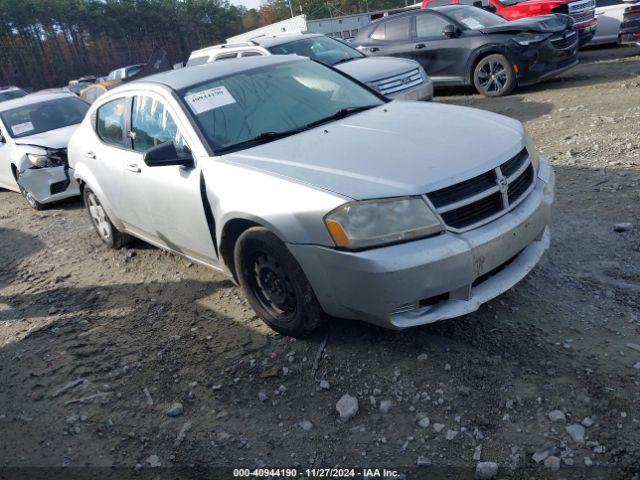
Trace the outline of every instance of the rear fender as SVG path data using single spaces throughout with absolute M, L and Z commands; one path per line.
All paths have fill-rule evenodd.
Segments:
M 113 207 L 101 188 L 99 183 L 95 177 L 87 167 L 83 163 L 75 164 L 76 169 L 70 169 L 75 179 L 79 183 L 83 184 L 95 193 L 113 225 L 115 226 L 117 230 L 122 232 L 126 230 L 124 226 L 117 216 Z

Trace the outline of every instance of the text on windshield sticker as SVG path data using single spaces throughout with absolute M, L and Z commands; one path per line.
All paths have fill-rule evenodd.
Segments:
M 12 126 L 11 128 L 14 135 L 18 135 L 34 130 L 34 126 L 33 126 L 32 122 L 24 122 L 26 123 L 17 124 Z
M 220 86 L 205 90 L 185 96 L 186 101 L 194 113 L 198 114 L 231 104 L 236 103 L 235 99 L 229 92 L 225 86 Z

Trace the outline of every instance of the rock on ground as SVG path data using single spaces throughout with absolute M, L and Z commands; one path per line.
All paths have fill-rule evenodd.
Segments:
M 348 394 L 344 394 L 338 401 L 336 404 L 336 409 L 339 414 L 341 420 L 346 421 L 356 416 L 359 410 L 359 406 L 357 398 L 353 397 Z

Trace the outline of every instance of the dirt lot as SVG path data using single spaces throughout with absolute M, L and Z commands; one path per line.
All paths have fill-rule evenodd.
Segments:
M 119 477 L 134 472 L 164 476 L 164 467 L 376 467 L 396 468 L 409 478 L 472 478 L 478 459 L 497 462 L 502 478 L 640 478 L 640 346 L 640 279 L 640 54 L 630 49 L 584 51 L 581 65 L 551 82 L 521 90 L 507 98 L 490 100 L 464 92 L 447 92 L 437 100 L 488 109 L 524 120 L 538 147 L 550 158 L 557 172 L 557 197 L 551 250 L 526 281 L 469 316 L 400 333 L 389 332 L 365 324 L 336 321 L 310 339 L 297 341 L 271 333 L 255 316 L 236 287 L 219 274 L 139 242 L 122 251 L 110 251 L 100 243 L 80 202 L 70 201 L 41 212 L 31 211 L 18 194 L 0 191 L 0 476 L 18 472 L 7 467 L 45 466 L 30 475 L 90 466 L 121 466 Z M 335 404 L 345 392 L 359 399 L 359 413 L 346 423 L 338 420 Z M 633 222 L 632 231 L 614 232 L 614 223 Z M 229 471 L 203 470 L 209 478 L 225 478 Z

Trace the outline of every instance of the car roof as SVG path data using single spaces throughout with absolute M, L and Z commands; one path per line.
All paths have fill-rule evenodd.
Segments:
M 250 40 L 260 46 L 267 48 L 274 46 L 292 42 L 306 38 L 320 37 L 325 36 L 322 34 L 297 33 L 299 34 L 294 34 L 271 36 L 267 36 L 257 37 Z
M 77 97 L 70 93 L 33 93 L 17 99 L 9 100 L 0 103 L 0 112 L 10 110 L 15 108 L 32 104 L 39 103 L 62 98 Z
M 128 86 L 151 82 L 162 84 L 176 90 L 180 90 L 190 86 L 266 66 L 284 64 L 299 61 L 312 61 L 307 58 L 293 55 L 278 55 L 280 56 L 269 55 L 271 56 L 249 57 L 216 62 L 174 70 L 159 73 L 126 83 L 125 85 Z
M 386 16 L 376 20 L 367 26 L 375 24 L 380 23 L 387 20 L 415 15 L 417 13 L 433 11 L 445 14 L 451 11 L 457 10 L 463 8 L 477 8 L 472 5 L 456 4 L 448 5 L 433 7 L 429 7 L 425 9 L 416 9 L 405 11 L 407 12 L 396 13 L 392 15 Z

